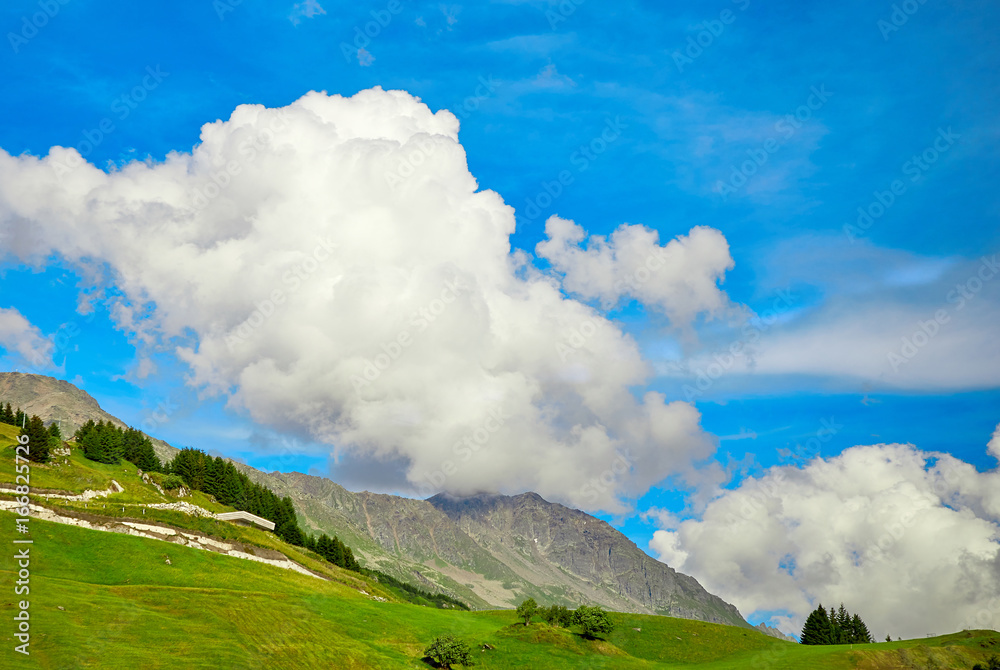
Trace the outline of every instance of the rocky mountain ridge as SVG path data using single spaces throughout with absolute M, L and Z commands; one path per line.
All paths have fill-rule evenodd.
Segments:
M 274 490 L 280 496 L 291 496 L 305 529 L 337 535 L 351 546 L 362 563 L 421 586 L 444 591 L 477 607 L 511 607 L 528 596 L 543 604 L 597 604 L 612 610 L 658 614 L 750 627 L 734 606 L 707 592 L 697 581 L 652 558 L 609 524 L 581 511 L 549 502 L 532 492 L 514 496 L 484 495 L 460 498 L 440 493 L 427 501 L 367 492 L 352 492 L 325 478 L 297 473 L 266 473 L 236 462 L 251 479 Z M 60 420 L 67 436 L 88 419 L 121 422 L 102 410 L 95 399 L 69 383 L 51 378 L 17 373 L 0 373 L 0 397 L 47 421 Z M 168 461 L 177 450 L 158 439 L 154 444 L 160 458 Z

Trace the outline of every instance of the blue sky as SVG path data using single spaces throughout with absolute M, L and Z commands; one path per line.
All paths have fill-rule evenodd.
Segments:
M 832 458 L 853 446 L 909 442 L 921 450 L 948 452 L 984 473 L 997 465 L 985 447 L 1000 419 L 1000 368 L 995 332 L 1000 319 L 1000 281 L 982 280 L 960 306 L 954 287 L 966 286 L 1000 249 L 999 141 L 1000 8 L 987 1 L 886 3 L 761 2 L 753 0 L 682 3 L 516 0 L 461 5 L 399 1 L 351 4 L 203 0 L 191 3 L 12 2 L 0 9 L 3 116 L 0 147 L 11 155 L 46 156 L 52 146 L 77 147 L 88 162 L 111 172 L 134 160 L 162 161 L 172 152 L 192 152 L 203 124 L 226 118 L 241 104 L 287 106 L 311 90 L 349 96 L 372 87 L 405 90 L 431 108 L 455 113 L 471 176 L 517 210 L 510 247 L 534 254 L 551 214 L 575 221 L 591 235 L 609 235 L 624 223 L 657 230 L 662 244 L 701 225 L 723 233 L 734 263 L 721 285 L 730 299 L 760 317 L 748 332 L 720 320 L 698 320 L 694 339 L 681 336 L 650 306 L 631 299 L 609 307 L 584 298 L 630 335 L 655 372 L 643 388 L 695 404 L 705 431 L 719 439 L 714 459 L 728 472 L 722 487 L 731 489 L 777 465 L 804 465 L 802 445 L 827 425 L 839 426 L 810 457 Z M 324 446 L 282 423 L 264 421 L 188 385 L 189 366 L 166 347 L 138 354 L 137 336 L 112 317 L 113 279 L 89 315 L 78 310 L 80 292 L 93 290 L 93 279 L 57 252 L 42 260 L 0 256 L 0 308 L 13 308 L 54 344 L 51 366 L 30 366 L 9 342 L 0 342 L 0 367 L 49 373 L 76 382 L 97 397 L 107 410 L 173 443 L 217 451 L 265 469 L 297 469 L 331 476 L 350 487 L 394 488 L 349 458 L 331 467 Z M 698 504 L 668 483 L 632 498 L 635 514 L 605 515 L 645 549 L 659 526 L 638 514 L 652 507 L 699 519 Z M 949 318 L 916 356 L 893 368 L 891 354 L 940 311 Z M 756 365 L 724 365 L 727 348 L 750 337 L 759 349 Z M 714 361 L 724 366 L 701 388 L 696 380 Z M 154 374 L 138 375 L 139 358 L 156 362 Z M 285 441 L 295 455 L 276 456 L 274 445 Z M 551 265 L 537 254 L 531 264 L 545 272 Z

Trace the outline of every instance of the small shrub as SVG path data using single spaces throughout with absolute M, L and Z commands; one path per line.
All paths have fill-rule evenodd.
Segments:
M 468 667 L 474 665 L 471 655 L 471 649 L 469 645 L 449 635 L 436 637 L 429 647 L 425 650 L 424 654 L 432 659 L 441 667 L 449 670 L 454 663 Z
M 608 616 L 606 612 L 599 607 L 593 607 L 581 606 L 574 613 L 573 622 L 582 628 L 583 637 L 590 639 L 594 639 L 599 634 L 606 634 L 612 632 L 614 625 Z
M 167 490 L 174 490 L 179 488 L 184 485 L 184 480 L 177 475 L 172 474 L 163 478 L 161 486 Z

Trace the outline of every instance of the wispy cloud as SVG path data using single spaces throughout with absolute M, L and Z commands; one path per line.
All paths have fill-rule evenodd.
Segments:
M 318 15 L 325 15 L 326 12 L 317 0 L 304 0 L 303 2 L 295 4 L 288 18 L 296 27 L 300 24 L 304 18 L 312 18 Z

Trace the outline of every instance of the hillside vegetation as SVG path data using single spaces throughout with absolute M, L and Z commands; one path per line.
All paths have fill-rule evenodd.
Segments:
M 451 634 L 474 645 L 478 668 L 682 668 L 729 669 L 761 667 L 775 670 L 807 668 L 846 670 L 850 668 L 969 668 L 1000 647 L 1000 636 L 992 632 L 968 632 L 939 638 L 858 646 L 809 647 L 776 640 L 750 630 L 682 619 L 644 615 L 611 614 L 617 627 L 605 640 L 588 641 L 572 631 L 535 621 L 528 627 L 516 624 L 514 611 L 464 612 L 373 600 L 376 587 L 352 573 L 329 566 L 342 580 L 322 581 L 290 571 L 158 541 L 32 520 L 32 654 L 22 666 L 45 668 L 81 667 L 206 668 L 239 667 L 312 668 L 428 668 L 420 659 L 424 648 L 435 636 Z M 11 620 L 14 604 L 4 600 L 0 619 Z M 12 528 L 13 514 L 0 512 L 0 527 Z M 5 582 L 14 576 L 9 557 L 2 564 Z M 483 642 L 495 648 L 480 653 Z M 10 643 L 10 629 L 1 635 Z
M 577 630 L 549 626 L 536 618 L 528 627 L 518 623 L 513 610 L 472 612 L 444 608 L 368 576 L 338 568 L 306 549 L 287 544 L 272 533 L 147 505 L 176 502 L 180 499 L 143 481 L 132 463 L 104 464 L 84 459 L 78 449 L 31 469 L 32 487 L 67 491 L 106 490 L 113 478 L 126 490 L 85 502 L 32 497 L 32 501 L 59 513 L 95 521 L 131 520 L 167 526 L 282 553 L 323 579 L 272 566 L 147 538 L 98 531 L 31 519 L 31 657 L 18 659 L 18 667 L 171 668 L 430 668 L 421 657 L 431 640 L 449 634 L 471 645 L 479 669 L 705 669 L 832 670 L 917 668 L 969 668 L 1000 651 L 1000 635 L 991 631 L 969 631 L 931 639 L 875 644 L 810 647 L 777 640 L 751 629 L 662 616 L 610 613 L 616 628 L 602 639 L 586 640 Z M 13 482 L 13 448 L 17 429 L 0 425 L 0 483 Z M 197 491 L 182 499 L 214 512 L 232 510 Z M 0 562 L 4 583 L 13 583 L 16 567 L 9 555 Z M 0 619 L 11 622 L 16 606 L 12 598 L 0 599 Z M 14 514 L 0 511 L 0 525 L 6 537 L 14 526 Z M 0 635 L 12 649 L 14 628 L 8 626 Z

